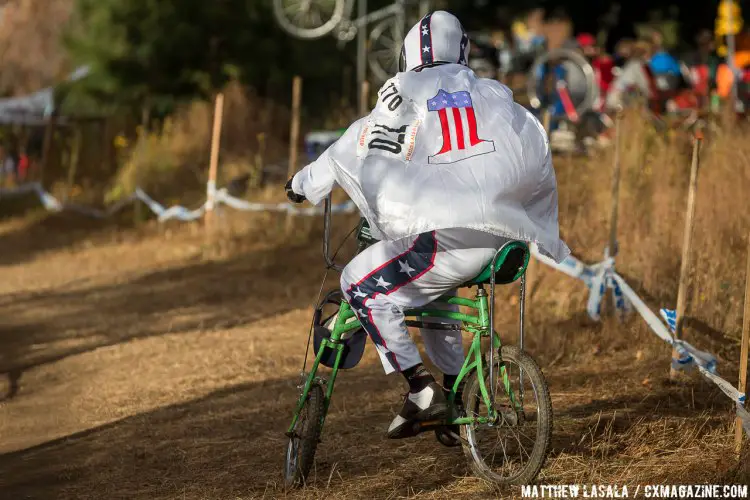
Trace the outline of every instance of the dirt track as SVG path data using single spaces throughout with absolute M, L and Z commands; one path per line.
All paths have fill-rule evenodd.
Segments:
M 361 366 L 340 376 L 310 489 L 286 495 L 280 487 L 286 427 L 291 414 L 311 309 L 322 272 L 318 233 L 286 243 L 259 233 L 261 225 L 277 227 L 274 218 L 242 222 L 218 243 L 205 245 L 202 236 L 186 226 L 174 227 L 168 235 L 154 229 L 118 231 L 58 218 L 0 222 L 0 375 L 0 402 L 0 498 L 150 499 L 161 498 L 488 498 L 494 494 L 470 475 L 461 452 L 440 447 L 430 433 L 404 442 L 386 440 L 383 433 L 399 404 L 403 386 L 398 378 L 384 376 L 370 345 Z M 555 413 L 553 447 L 540 483 L 615 483 L 631 485 L 651 483 L 748 483 L 750 471 L 735 470 L 731 456 L 731 407 L 725 396 L 699 379 L 678 387 L 664 382 L 670 352 L 634 319 L 626 324 L 591 325 L 579 311 L 566 311 L 567 322 L 551 322 L 532 314 L 528 350 L 539 360 L 549 381 Z M 564 289 L 584 301 L 586 289 L 579 283 L 539 270 L 546 275 L 545 288 Z M 499 310 L 508 323 L 506 341 L 514 340 L 511 290 L 500 296 Z M 503 492 L 508 496 L 521 495 L 514 489 Z M 725 373 L 737 373 L 730 362 Z

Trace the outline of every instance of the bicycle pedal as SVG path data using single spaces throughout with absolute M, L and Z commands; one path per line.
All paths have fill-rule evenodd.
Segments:
M 417 422 L 417 427 L 422 430 L 427 429 L 429 429 L 441 426 L 446 424 L 443 420 L 431 420 L 429 421 Z

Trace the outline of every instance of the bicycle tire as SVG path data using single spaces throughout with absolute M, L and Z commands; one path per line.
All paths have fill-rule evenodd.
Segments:
M 543 374 L 537 363 L 527 354 L 521 351 L 515 346 L 502 346 L 502 362 L 512 362 L 519 366 L 524 372 L 524 376 L 528 376 L 533 385 L 537 406 L 536 418 L 537 424 L 537 436 L 527 464 L 517 473 L 506 477 L 496 473 L 485 462 L 477 445 L 476 431 L 477 425 L 462 425 L 460 430 L 463 443 L 463 450 L 470 462 L 471 468 L 476 475 L 496 485 L 512 485 L 529 484 L 536 478 L 544 464 L 549 450 L 553 423 L 552 406 L 548 388 Z M 464 407 L 467 414 L 471 414 L 473 408 L 477 407 L 481 397 L 476 370 L 468 378 L 464 395 Z M 496 369 L 499 370 L 500 360 L 496 360 Z
M 324 414 L 324 392 L 320 384 L 316 383 L 310 387 L 307 399 L 301 411 L 299 419 L 295 427 L 293 436 L 289 438 L 285 460 L 284 483 L 286 488 L 293 488 L 305 485 L 310 471 L 314 462 L 315 453 L 319 442 L 322 429 L 322 421 Z
M 320 38 L 332 32 L 337 25 L 344 19 L 345 0 L 336 0 L 329 19 L 321 19 L 321 25 L 309 28 L 295 23 L 294 20 L 287 15 L 288 7 L 286 4 L 289 0 L 274 0 L 273 5 L 274 16 L 277 22 L 285 32 L 297 38 L 310 40 Z M 312 0 L 312 4 L 319 4 L 322 0 Z
M 596 84 L 595 74 L 592 66 L 583 55 L 573 50 L 565 48 L 559 48 L 543 53 L 536 57 L 531 67 L 527 73 L 527 78 L 526 91 L 531 107 L 535 109 L 539 109 L 541 101 L 537 87 L 538 82 L 536 76 L 539 69 L 550 60 L 561 58 L 574 64 L 579 67 L 584 76 L 586 85 L 586 93 L 583 101 L 574 106 L 577 114 L 580 116 L 587 111 L 593 109 L 598 91 Z
M 402 40 L 396 40 L 398 16 L 394 16 L 378 23 L 371 31 L 369 37 L 368 64 L 372 74 L 376 83 L 383 83 L 394 76 L 398 71 L 398 65 L 401 49 Z

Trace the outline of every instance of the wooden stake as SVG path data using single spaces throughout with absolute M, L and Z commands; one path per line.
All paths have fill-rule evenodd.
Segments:
M 224 98 L 223 93 L 217 93 L 215 100 L 215 105 L 210 156 L 210 160 L 207 187 L 207 200 L 205 218 L 205 229 L 210 232 L 213 228 L 213 211 L 215 207 L 216 181 L 217 175 L 223 113 L 223 108 Z
M 292 178 L 297 171 L 298 148 L 300 124 L 300 113 L 302 89 L 302 78 L 296 75 L 293 80 L 292 99 L 292 112 L 290 130 L 288 178 Z M 289 212 L 287 215 L 286 226 L 288 232 L 291 228 L 293 217 L 292 216 Z
M 290 130 L 288 177 L 291 178 L 297 171 L 298 146 L 300 123 L 300 109 L 302 86 L 302 78 L 296 75 L 293 80 L 292 101 L 292 112 Z
M 617 253 L 617 231 L 619 215 L 619 199 L 621 168 L 621 142 L 620 138 L 621 134 L 622 110 L 618 109 L 615 116 L 615 143 L 612 179 L 611 188 L 611 199 L 609 223 L 609 231 L 607 253 L 608 257 L 614 257 Z M 607 288 L 604 292 L 601 305 L 601 316 L 603 317 L 614 311 L 614 307 L 610 307 L 610 303 L 611 291 Z M 570 195 L 565 199 L 569 203 Z M 569 169 L 572 171 L 573 166 L 569 165 Z M 571 155 L 569 163 L 573 160 Z
M 551 119 L 550 113 L 548 109 L 545 109 L 542 116 L 542 124 L 545 131 L 549 136 L 550 128 L 550 117 Z
M 41 164 L 39 174 L 39 182 L 44 186 L 45 171 L 48 170 L 51 160 L 51 156 L 53 144 L 54 134 L 56 126 L 57 118 L 56 112 L 53 111 L 51 115 L 47 119 L 45 130 Z
M 72 195 L 80 159 L 80 154 L 82 142 L 82 135 L 81 125 L 75 123 L 71 141 L 68 170 L 67 187 L 66 185 L 65 201 L 67 202 Z
M 748 358 L 748 352 L 750 348 L 750 232 L 748 235 L 746 275 L 746 281 L 743 316 L 743 330 L 742 334 L 738 389 L 741 393 L 745 393 L 747 386 Z M 735 424 L 735 452 L 739 453 L 741 449 L 743 432 L 741 419 L 737 416 Z
M 693 225 L 694 223 L 695 202 L 697 187 L 697 180 L 699 165 L 699 159 L 701 144 L 703 140 L 703 134 L 699 129 L 695 134 L 693 148 L 689 189 L 683 239 L 680 274 L 677 301 L 675 338 L 681 339 L 687 300 L 687 288 Z M 673 368 L 670 368 L 670 378 L 676 378 L 678 371 Z M 681 355 L 674 349 L 672 355 L 673 359 L 679 359 Z
M 618 109 L 615 119 L 615 140 L 614 161 L 613 174 L 611 188 L 611 195 L 610 228 L 610 232 L 608 242 L 608 250 L 609 256 L 615 256 L 617 252 L 617 231 L 619 208 L 619 191 L 621 172 L 621 133 L 622 111 Z
M 369 81 L 365 80 L 362 83 L 360 91 L 360 105 L 359 116 L 362 117 L 368 114 L 369 109 L 369 105 L 370 85 Z

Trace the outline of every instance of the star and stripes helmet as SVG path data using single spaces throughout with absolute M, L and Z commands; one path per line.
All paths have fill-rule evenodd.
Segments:
M 416 71 L 439 64 L 454 63 L 468 65 L 469 38 L 459 20 L 453 15 L 445 11 L 435 11 L 424 16 L 418 23 L 413 26 L 406 36 L 402 48 L 399 63 L 399 72 L 415 70 Z

